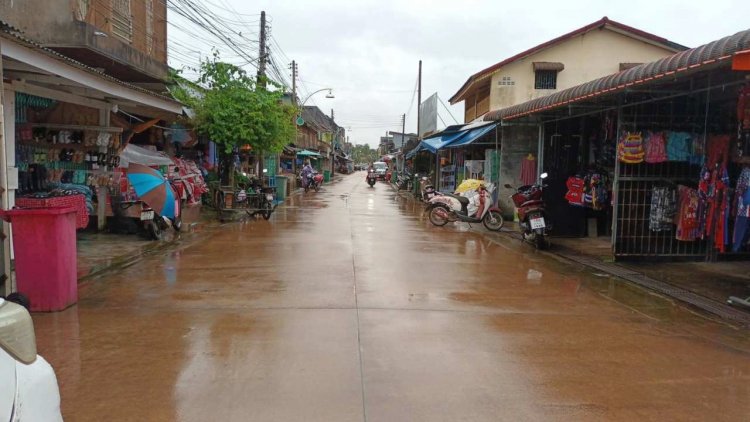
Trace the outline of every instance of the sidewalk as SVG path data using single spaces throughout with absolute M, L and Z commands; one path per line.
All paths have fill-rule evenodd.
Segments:
M 165 234 L 165 239 L 160 241 L 151 240 L 137 234 L 91 233 L 82 232 L 77 234 L 77 270 L 79 282 L 101 274 L 108 271 L 127 267 L 138 261 L 148 254 L 156 253 L 174 246 L 176 242 L 194 242 L 220 225 L 216 218 L 211 210 L 202 211 L 199 221 L 183 228 L 182 232 L 178 234 L 169 229 Z
M 559 238 L 553 237 L 551 249 L 543 252 L 563 258 L 570 262 L 586 266 L 597 271 L 620 278 L 698 308 L 727 320 L 750 326 L 750 309 L 728 305 L 726 300 L 731 296 L 745 298 L 750 297 L 750 262 L 619 262 L 615 263 L 612 253 L 609 238 Z M 499 234 L 491 233 L 482 228 L 473 228 L 478 232 L 491 237 L 497 236 L 522 242 L 516 223 L 506 221 L 505 226 Z M 414 201 L 413 196 L 402 191 L 398 193 Z

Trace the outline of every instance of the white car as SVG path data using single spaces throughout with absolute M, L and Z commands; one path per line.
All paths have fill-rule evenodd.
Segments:
M 54 370 L 48 362 L 36 354 L 36 344 L 33 323 L 30 315 L 24 307 L 0 298 L 0 422 L 51 422 L 62 421 L 59 389 Z
M 373 168 L 375 172 L 379 179 L 383 180 L 385 179 L 388 168 L 388 164 L 384 162 L 374 162 L 373 164 Z

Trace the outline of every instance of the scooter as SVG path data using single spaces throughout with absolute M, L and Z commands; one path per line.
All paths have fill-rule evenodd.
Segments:
M 369 186 L 372 187 L 376 184 L 378 177 L 374 170 L 375 169 L 370 169 L 367 174 L 366 176 L 366 180 Z
M 495 231 L 500 231 L 504 223 L 500 209 L 490 205 L 491 193 L 494 189 L 494 185 L 490 184 L 488 188 L 482 185 L 471 199 L 465 196 L 452 194 L 444 194 L 435 196 L 429 200 L 429 204 L 425 211 L 428 215 L 430 222 L 436 226 L 445 226 L 448 222 L 459 221 L 470 223 L 482 223 L 488 230 Z M 469 215 L 468 205 L 473 202 L 482 211 Z
M 409 187 L 412 180 L 412 176 L 411 175 L 408 171 L 405 170 L 399 174 L 397 178 L 397 186 L 398 190 L 410 190 Z
M 180 231 L 182 226 L 181 217 L 181 200 L 175 200 L 175 218 L 170 218 L 159 215 L 156 211 L 144 202 L 139 200 L 133 201 L 123 201 L 120 205 L 123 210 L 127 209 L 133 206 L 140 206 L 140 221 L 144 230 L 152 240 L 161 240 L 164 235 L 164 231 L 171 228 L 178 232 Z
M 303 185 L 304 192 L 308 192 L 311 188 L 318 192 L 323 182 L 324 178 L 322 174 L 316 173 L 311 173 L 308 183 L 304 183 L 304 177 L 300 174 L 299 179 Z
M 549 246 L 548 233 L 550 225 L 546 217 L 545 206 L 544 200 L 542 198 L 543 188 L 547 186 L 543 184 L 538 184 L 522 186 L 518 188 L 511 198 L 518 211 L 519 221 L 519 228 L 524 239 L 528 242 L 534 244 L 537 249 L 544 249 Z M 540 177 L 542 181 L 548 177 L 547 173 L 542 173 Z M 512 189 L 512 185 L 504 184 L 506 188 Z
M 421 199 L 425 202 L 429 203 L 432 198 L 436 196 L 443 195 L 436 190 L 427 177 L 422 177 L 420 180 L 420 187 Z

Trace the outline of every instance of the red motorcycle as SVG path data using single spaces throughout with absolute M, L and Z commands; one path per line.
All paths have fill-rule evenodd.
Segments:
M 549 246 L 548 233 L 550 225 L 546 217 L 545 207 L 545 203 L 543 199 L 542 200 L 544 184 L 520 186 L 511 197 L 511 198 L 518 211 L 519 223 L 519 227 L 522 235 L 525 240 L 535 245 L 537 249 L 544 249 Z M 542 181 L 547 177 L 547 173 L 542 173 L 541 177 Z M 512 189 L 511 185 L 505 183 L 505 187 Z

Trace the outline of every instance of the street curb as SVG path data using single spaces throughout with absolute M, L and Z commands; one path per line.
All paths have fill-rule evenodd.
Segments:
M 705 297 L 671 284 L 651 278 L 639 272 L 625 268 L 613 263 L 606 263 L 596 259 L 582 255 L 563 251 L 545 250 L 535 250 L 552 258 L 562 259 L 568 264 L 579 264 L 605 273 L 611 276 L 636 285 L 647 290 L 682 303 L 718 317 L 724 320 L 739 324 L 745 327 L 750 326 L 750 313 L 739 310 L 724 303 Z M 517 232 L 502 230 L 498 233 L 490 233 L 483 229 L 479 230 L 472 227 L 470 230 L 485 237 L 492 241 L 497 241 L 493 235 L 517 241 L 526 244 Z M 418 201 L 413 196 L 406 192 L 400 191 L 394 188 L 396 194 L 407 199 Z

